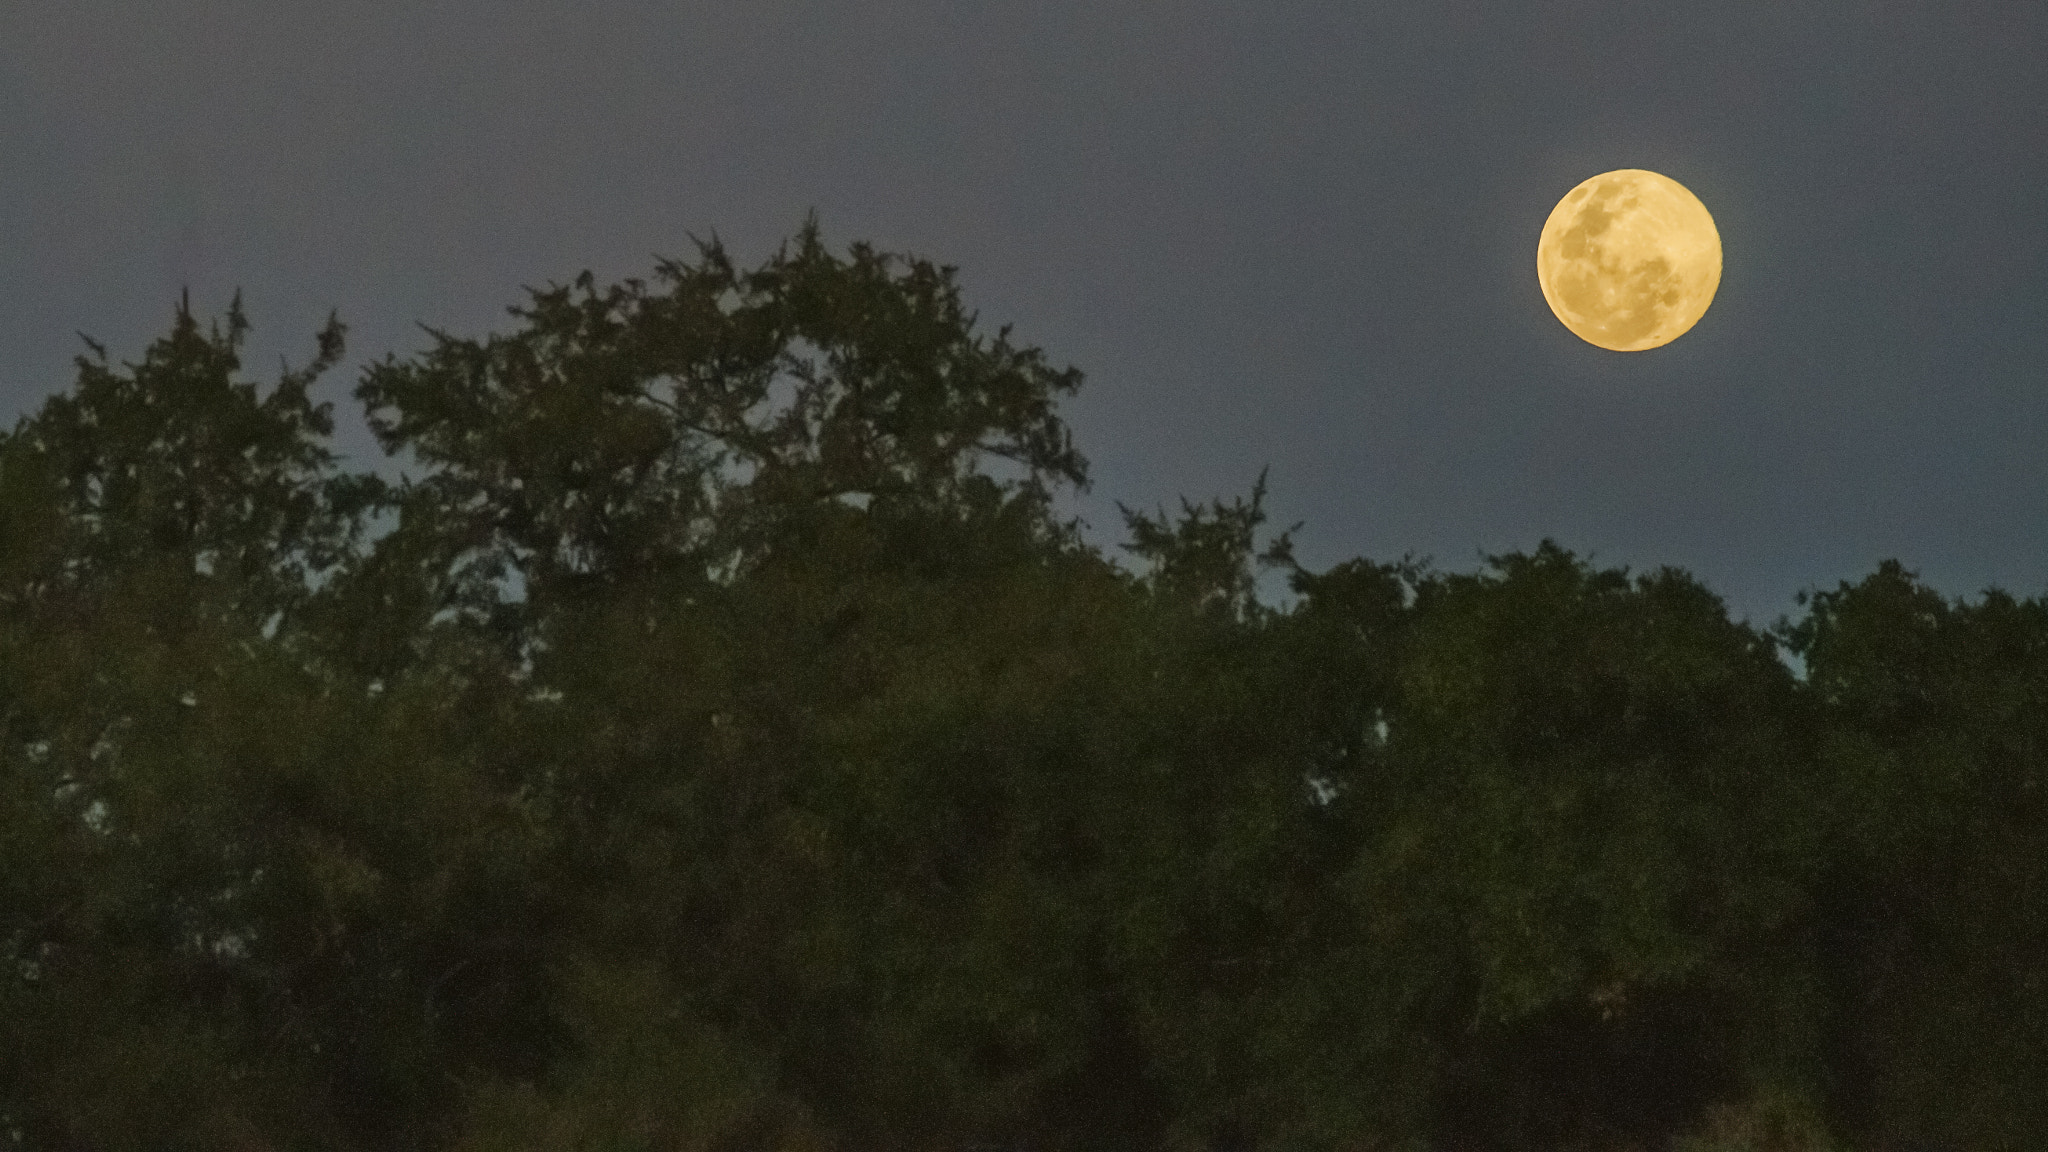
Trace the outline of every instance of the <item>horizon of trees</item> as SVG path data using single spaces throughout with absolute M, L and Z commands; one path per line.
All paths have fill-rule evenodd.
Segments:
M 962 308 L 952 269 L 855 245 L 834 256 L 813 219 L 763 266 L 741 271 L 714 241 L 643 280 L 530 289 L 519 330 L 370 364 L 354 390 L 381 447 L 426 469 L 397 483 L 336 468 L 330 410 L 307 391 L 343 354 L 337 318 L 267 392 L 240 378 L 241 300 L 205 330 L 182 301 L 169 333 L 117 368 L 90 339 L 74 385 L 0 435 L 0 1148 L 106 1150 L 1187 1152 L 2047 1148 L 2048 1097 L 2048 600 L 1946 600 L 1898 563 L 1800 599 L 1805 618 L 1756 630 L 1683 570 L 1600 570 L 1550 541 L 1466 575 L 1358 558 L 1310 573 L 1282 531 L 1259 546 L 1264 491 L 1154 517 L 1121 506 L 1137 571 L 1108 559 L 1050 511 L 1055 487 L 1088 483 L 1056 404 L 1083 381 Z M 1254 595 L 1259 572 L 1282 572 L 1299 601 L 1277 610 Z

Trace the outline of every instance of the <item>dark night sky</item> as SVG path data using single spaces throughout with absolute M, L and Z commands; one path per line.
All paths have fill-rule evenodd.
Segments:
M 1062 410 L 1091 466 L 1093 491 L 1061 503 L 1112 556 L 1127 538 L 1114 502 L 1151 510 L 1244 495 L 1268 463 L 1270 529 L 1303 520 L 1296 553 L 1308 567 L 1415 552 L 1458 572 L 1548 536 L 1603 565 L 1688 568 L 1756 624 L 1796 612 L 1795 591 L 1860 577 L 1893 556 L 1950 595 L 2048 592 L 2048 5 L 2001 0 L 1700 3 L 1079 3 L 716 4 L 461 2 L 372 5 L 71 0 L 0 8 L 0 376 L 7 423 L 71 383 L 81 329 L 130 361 L 167 328 L 182 285 L 204 318 L 245 290 L 253 378 L 274 381 L 280 354 L 302 364 L 329 308 L 351 326 L 348 361 L 318 391 L 336 402 L 339 450 L 390 475 L 349 394 L 365 361 L 426 348 L 419 321 L 467 335 L 510 330 L 521 285 L 651 275 L 657 256 L 695 258 L 687 233 L 718 236 L 751 268 L 814 209 L 835 252 L 856 238 L 957 266 L 970 307 L 1089 379 Z M 1716 216 L 1726 267 L 1714 305 L 1694 331 L 1650 353 L 1606 353 L 1573 337 L 1548 313 L 1533 273 L 1537 236 L 1556 199 L 1588 175 L 1646 167 L 1685 183 Z

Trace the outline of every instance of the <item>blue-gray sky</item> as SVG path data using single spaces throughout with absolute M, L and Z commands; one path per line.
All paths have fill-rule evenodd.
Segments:
M 1999 0 L 1523 3 L 876 2 L 857 5 L 474 1 L 398 4 L 65 1 L 0 7 L 0 416 L 8 422 L 71 384 L 81 329 L 127 360 L 167 329 L 182 286 L 205 317 L 244 290 L 254 378 L 306 360 L 330 308 L 350 325 L 349 358 L 318 390 L 336 403 L 338 449 L 390 475 L 349 394 L 365 361 L 426 348 L 419 321 L 466 335 L 509 330 L 522 285 L 651 275 L 658 256 L 694 258 L 687 233 L 721 238 L 745 267 L 759 262 L 814 209 L 835 251 L 856 238 L 957 266 L 969 305 L 1089 380 L 1061 409 L 1091 467 L 1093 491 L 1061 501 L 1107 552 L 1127 539 L 1115 502 L 1151 510 L 1244 495 L 1267 464 L 1269 528 L 1293 524 L 1304 564 L 1421 554 L 1454 571 L 1549 537 L 1602 565 L 1686 567 L 1757 624 L 1796 612 L 1795 591 L 1860 577 L 1894 556 L 1948 594 L 2048 592 L 2048 6 Z M 1651 353 L 1606 353 L 1570 335 L 1547 311 L 1533 271 L 1537 236 L 1556 199 L 1585 177 L 1624 166 L 1661 171 L 1689 187 L 1717 218 L 1726 266 L 1714 307 L 1691 333 Z

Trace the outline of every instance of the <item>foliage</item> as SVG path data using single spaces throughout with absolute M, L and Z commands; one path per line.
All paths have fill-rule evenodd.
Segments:
M 1814 594 L 1807 619 L 1783 631 L 1805 662 L 1822 717 L 1823 766 L 1838 806 L 1839 845 L 1814 920 L 1832 985 L 1830 1032 L 1837 1121 L 1856 1143 L 1895 1140 L 2023 1149 L 2048 1129 L 2048 1005 L 2042 973 L 2048 958 L 2048 860 L 2048 759 L 2048 605 L 1988 591 L 1977 605 L 1947 601 L 1889 561 L 1862 582 Z
M 306 390 L 341 354 L 339 322 L 265 395 L 239 379 L 240 308 L 205 334 L 185 306 L 137 365 L 81 357 L 77 384 L 0 438 L 0 1129 L 43 1149 L 1099 1150 L 2037 1147 L 2048 1126 L 2042 787 L 2048 718 L 2048 606 L 1995 593 L 1951 606 L 1891 562 L 1767 635 L 1729 621 L 1719 599 L 1682 571 L 1600 571 L 1550 542 L 1466 576 L 1359 559 L 1309 573 L 1282 532 L 1258 550 L 1266 473 L 1245 500 L 1125 518 L 1138 574 L 1109 563 L 1050 514 L 1050 484 L 1087 482 L 1054 404 L 1081 376 L 975 329 L 948 269 L 855 246 L 840 259 L 808 220 L 794 243 L 745 273 L 714 242 L 645 283 L 538 290 L 514 332 L 371 365 L 356 391 L 382 444 L 429 469 L 396 485 L 333 472 L 328 412 Z M 1301 601 L 1283 612 L 1255 598 L 1258 568 L 1283 568 Z
M 1750 1100 L 1737 1104 L 1718 1104 L 1709 1110 L 1707 1123 L 1701 1131 L 1680 1137 L 1673 1143 L 1673 1152 L 1831 1152 L 1836 1146 L 1827 1134 L 1826 1126 L 1813 1102 L 1806 1096 L 1780 1089 L 1766 1089 Z

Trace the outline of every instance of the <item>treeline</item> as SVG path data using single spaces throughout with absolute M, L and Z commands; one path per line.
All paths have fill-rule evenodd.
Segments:
M 739 271 L 715 242 L 645 282 L 534 291 L 515 332 L 372 364 L 355 391 L 382 446 L 424 470 L 397 483 L 339 471 L 309 385 L 343 354 L 339 323 L 265 393 L 240 378 L 241 309 L 203 329 L 186 305 L 138 364 L 81 356 L 77 380 L 0 441 L 0 1145 L 49 1150 L 1210 1152 L 2048 1148 L 2048 604 L 1997 594 L 1951 604 L 1894 564 L 1810 599 L 1804 620 L 1757 633 L 1686 573 L 1600 571 L 1549 543 L 1469 576 L 1356 559 L 1315 574 L 1295 563 L 1285 532 L 1258 548 L 1262 497 L 1126 518 L 1136 572 L 1108 561 L 1049 511 L 1053 487 L 1087 482 L 1054 403 L 1081 382 L 963 312 L 950 267 L 821 245 L 814 221 L 761 268 Z M 1283 569 L 1300 601 L 1279 612 L 1252 594 L 1261 568 Z

